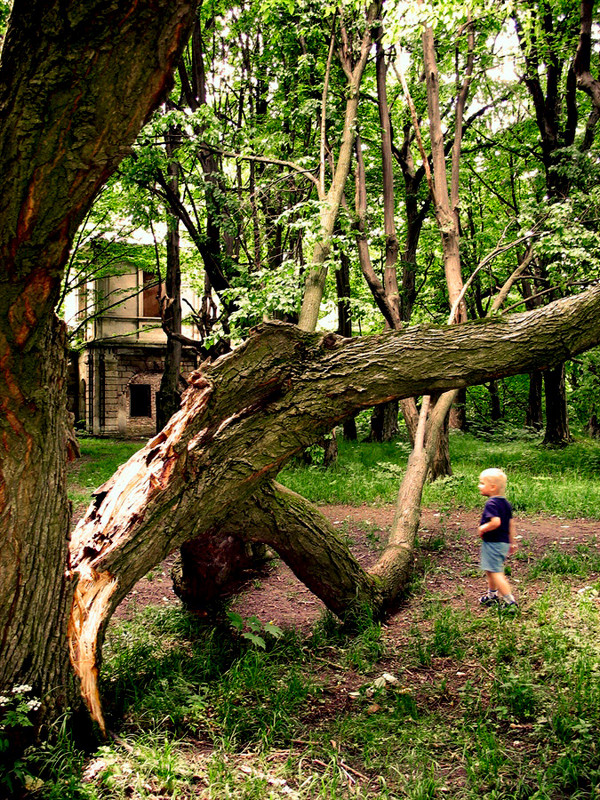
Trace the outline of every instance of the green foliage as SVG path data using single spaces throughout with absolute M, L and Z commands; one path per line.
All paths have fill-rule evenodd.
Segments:
M 36 713 L 42 704 L 38 698 L 31 697 L 32 687 L 28 685 L 15 685 L 7 695 L 0 695 L 0 792 L 5 791 L 11 794 L 16 793 L 20 785 L 24 784 L 27 774 L 25 761 L 21 754 L 20 741 L 24 739 L 24 734 L 27 728 L 33 728 Z
M 33 725 L 30 715 L 40 708 L 41 702 L 36 698 L 26 699 L 26 695 L 32 692 L 32 687 L 27 685 L 18 685 L 12 688 L 9 696 L 0 695 L 0 707 L 1 711 L 0 726 L 0 752 L 8 749 L 11 729 L 29 727 Z
M 242 637 L 263 650 L 267 647 L 266 640 L 268 636 L 277 639 L 282 638 L 283 632 L 280 628 L 272 623 L 263 623 L 254 615 L 246 620 L 241 615 L 236 612 L 227 612 L 227 616 L 232 627 L 238 631 Z M 245 631 L 244 627 L 250 629 Z
M 25 755 L 24 761 L 26 773 L 24 781 L 27 788 L 33 790 L 32 795 L 47 800 L 98 800 L 98 795 L 94 786 L 82 782 L 81 777 L 87 755 L 75 742 L 72 717 L 69 710 L 51 726 L 43 740 L 36 746 L 29 748 Z
M 277 313 L 286 314 L 292 317 L 299 312 L 301 301 L 300 281 L 297 266 L 292 260 L 283 262 L 277 271 L 268 268 L 249 271 L 244 269 L 234 278 L 232 288 L 223 293 L 223 297 L 234 304 L 235 310 L 228 319 L 235 327 L 237 342 L 248 334 L 249 330 L 262 322 L 265 314 L 273 318 Z
M 0 36 L 4 36 L 6 32 L 7 24 L 8 20 L 12 7 L 12 0 L 1 0 L 0 5 Z

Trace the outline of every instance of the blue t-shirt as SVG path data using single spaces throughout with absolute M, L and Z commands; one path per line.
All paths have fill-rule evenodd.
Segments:
M 501 523 L 499 527 L 491 531 L 484 533 L 482 540 L 490 542 L 509 542 L 509 531 L 510 521 L 512 517 L 512 507 L 505 497 L 501 496 L 493 496 L 488 499 L 484 507 L 481 519 L 480 525 L 484 524 L 494 517 L 500 517 Z

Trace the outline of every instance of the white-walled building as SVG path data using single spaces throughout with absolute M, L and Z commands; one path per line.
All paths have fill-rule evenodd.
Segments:
M 75 318 L 82 327 L 84 346 L 73 360 L 71 374 L 71 409 L 75 415 L 77 426 L 95 435 L 110 435 L 127 437 L 150 436 L 156 431 L 156 397 L 162 377 L 167 338 L 161 326 L 156 276 L 124 263 L 119 274 L 94 280 L 78 290 Z M 197 352 L 185 347 L 181 372 L 185 377 L 198 365 Z M 194 309 L 199 307 L 198 297 L 190 288 L 182 288 L 182 294 Z M 183 334 L 193 339 L 197 332 L 192 325 L 184 326 Z M 73 325 L 73 318 L 67 322 Z

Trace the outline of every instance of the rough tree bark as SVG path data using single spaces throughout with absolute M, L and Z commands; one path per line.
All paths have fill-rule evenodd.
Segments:
M 525 422 L 526 426 L 537 430 L 541 430 L 543 426 L 542 390 L 543 382 L 543 377 L 541 372 L 537 370 L 529 374 L 529 384 L 527 408 Z
M 558 363 L 600 341 L 600 287 L 578 297 L 566 299 L 537 311 L 488 322 L 438 328 L 415 328 L 352 340 L 306 333 L 284 323 L 265 325 L 262 333 L 195 376 L 179 411 L 166 427 L 95 493 L 95 499 L 72 537 L 71 563 L 79 578 L 71 622 L 71 646 L 85 696 L 98 720 L 102 718 L 94 679 L 104 628 L 114 608 L 140 577 L 182 543 L 220 528 L 243 511 L 245 503 L 260 503 L 258 495 L 288 459 L 357 410 L 385 400 L 441 391 L 463 386 Z M 392 600 L 400 581 L 391 552 L 389 569 L 380 567 L 370 576 L 364 575 L 348 553 L 336 550 L 336 566 L 332 566 L 329 548 L 304 544 L 302 530 L 321 526 L 301 500 L 283 518 L 280 504 L 278 531 L 294 530 L 292 549 L 311 551 L 302 576 L 333 610 L 354 608 L 358 599 L 379 608 Z M 271 528 L 255 535 L 288 557 Z M 391 540 L 391 550 L 405 550 L 408 545 Z M 340 572 L 358 576 L 350 582 L 340 582 Z M 291 566 L 299 571 L 298 563 L 289 555 Z M 410 527 L 400 526 L 400 539 Z
M 11 332 L 2 326 L 0 340 L 2 370 L 0 377 L 0 429 L 2 433 L 2 450 L 0 470 L 0 685 L 4 691 L 21 682 L 32 685 L 37 695 L 44 697 L 49 690 L 53 690 L 46 702 L 51 709 L 63 707 L 76 698 L 65 646 L 66 629 L 73 588 L 65 573 L 68 556 L 70 513 L 65 490 L 67 452 L 65 327 L 56 320 L 49 319 L 20 357 L 18 343 L 11 348 L 7 339 Z
M 28 683 L 45 702 L 41 713 L 49 715 L 76 699 L 66 644 L 66 625 L 73 585 L 64 574 L 68 556 L 69 510 L 65 483 L 66 437 L 65 340 L 63 328 L 52 316 L 72 238 L 96 194 L 128 150 L 143 122 L 169 90 L 169 77 L 185 41 L 195 8 L 195 0 L 160 0 L 134 3 L 129 0 L 15 0 L 0 61 L 0 170 L 7 190 L 0 197 L 0 436 L 0 688 L 9 690 L 15 683 Z
M 544 380 L 546 416 L 546 429 L 543 444 L 547 445 L 564 446 L 572 441 L 568 421 L 565 382 L 565 368 L 564 363 L 547 370 L 544 374 Z

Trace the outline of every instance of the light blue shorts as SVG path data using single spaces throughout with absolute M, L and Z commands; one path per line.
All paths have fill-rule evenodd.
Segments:
M 509 543 L 505 542 L 493 542 L 483 541 L 481 545 L 480 558 L 480 569 L 486 572 L 501 573 L 504 569 L 504 563 L 509 552 Z

